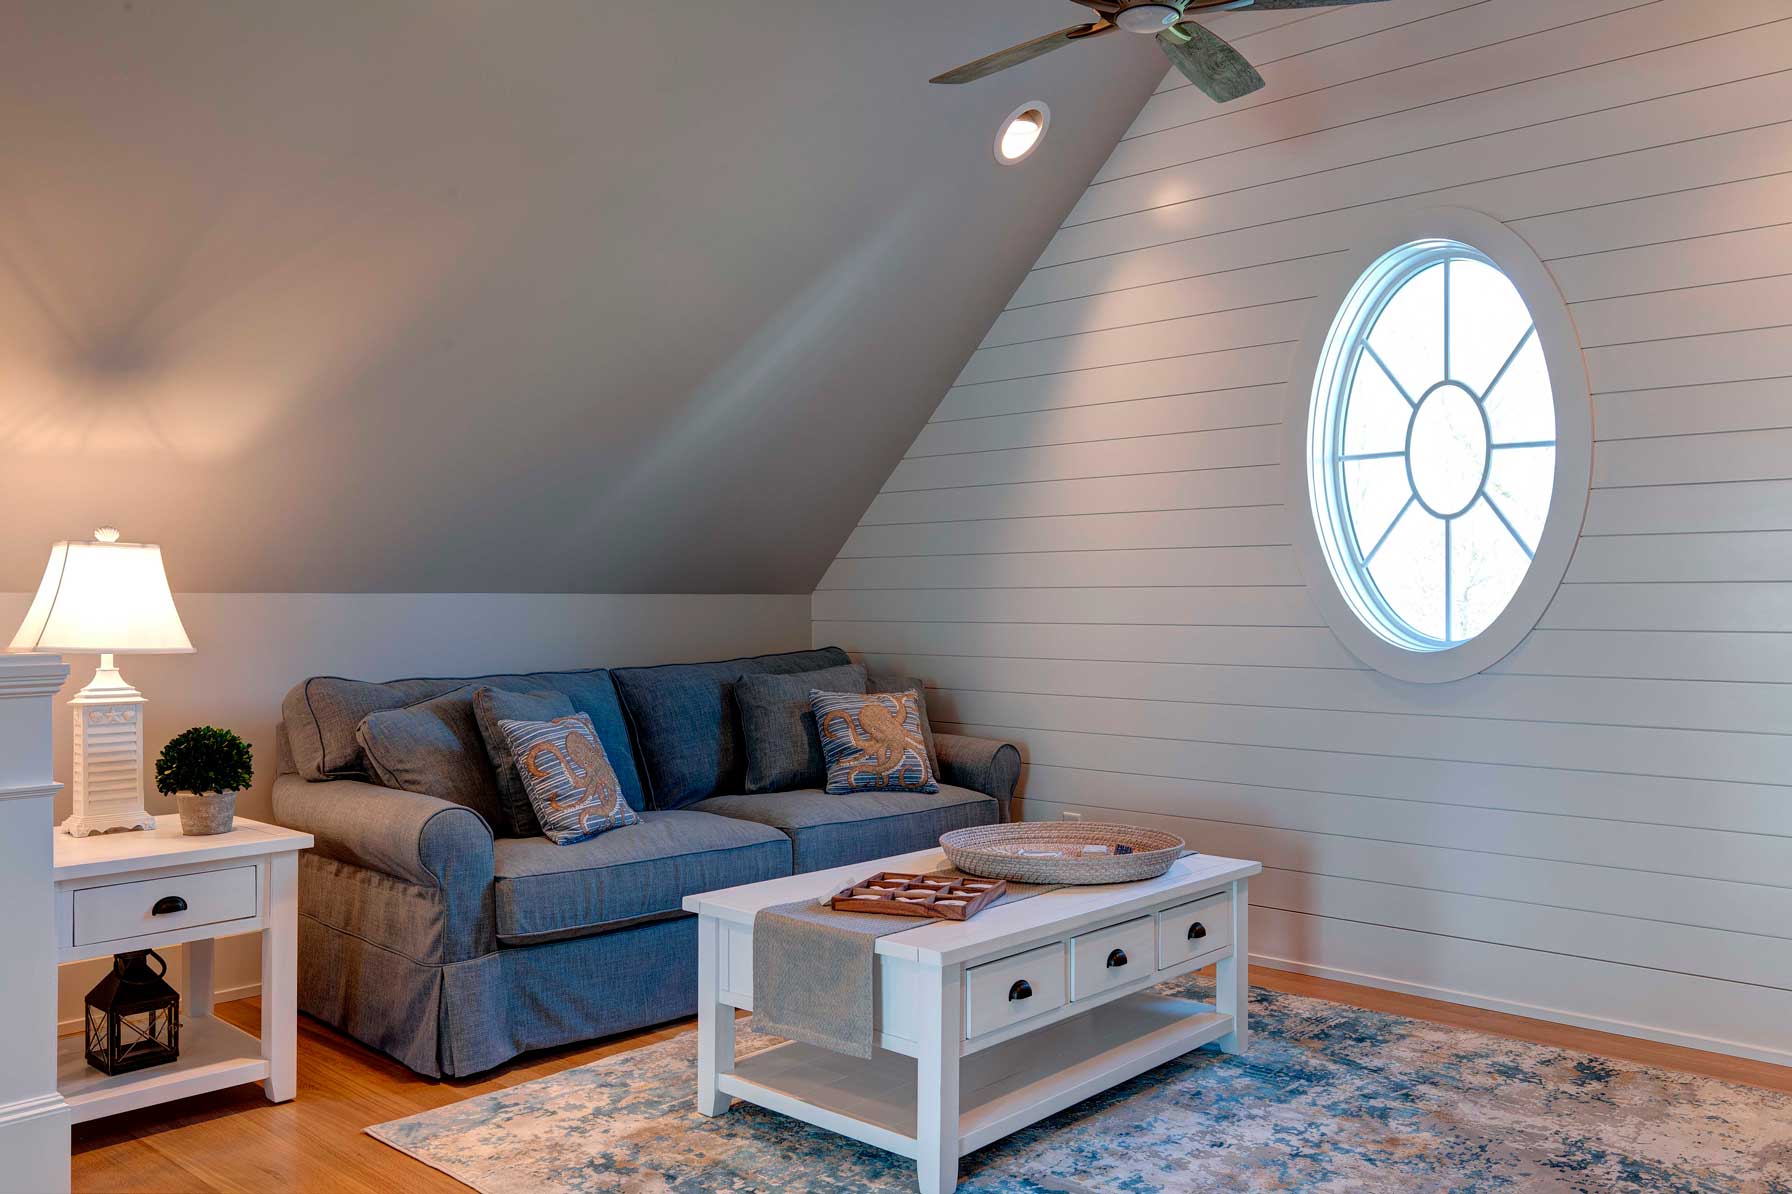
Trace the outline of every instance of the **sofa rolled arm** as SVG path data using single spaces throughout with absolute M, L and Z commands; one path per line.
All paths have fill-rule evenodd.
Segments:
M 272 800 L 276 823 L 313 834 L 319 854 L 426 887 L 488 889 L 493 881 L 493 834 L 482 818 L 469 808 L 439 798 L 353 780 L 308 781 L 290 772 L 275 779 Z
M 934 739 L 940 767 L 940 782 L 981 792 L 998 801 L 1002 822 L 1010 820 L 1010 802 L 1018 780 L 1022 760 L 1018 749 L 1014 744 L 991 739 L 935 732 Z

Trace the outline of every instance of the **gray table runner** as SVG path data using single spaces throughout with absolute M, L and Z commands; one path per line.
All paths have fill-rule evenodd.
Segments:
M 873 999 L 876 938 L 941 922 L 923 918 L 836 911 L 827 905 L 833 891 L 824 897 L 763 908 L 755 914 L 753 934 L 753 1030 L 804 1042 L 863 1059 L 871 1059 L 874 1052 Z M 1055 885 L 1010 884 L 1006 893 L 983 910 L 1057 889 Z M 965 877 L 960 871 L 949 869 L 929 873 L 946 877 Z

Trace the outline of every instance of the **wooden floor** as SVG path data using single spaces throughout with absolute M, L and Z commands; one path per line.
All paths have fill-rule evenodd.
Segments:
M 397 1063 L 301 1016 L 297 1100 L 276 1107 L 265 1102 L 258 1083 L 75 1126 L 73 1186 L 82 1191 L 179 1192 L 241 1191 L 263 1194 L 290 1191 L 384 1194 L 467 1190 L 463 1185 L 364 1135 L 363 1128 L 658 1042 L 690 1028 L 689 1020 L 587 1046 L 533 1054 L 472 1081 L 435 1081 L 419 1078 Z M 1250 975 L 1256 985 L 1474 1030 L 1792 1092 L 1792 1069 L 1574 1028 L 1258 967 Z M 260 1027 L 256 1000 L 220 1004 L 218 1014 L 252 1033 Z

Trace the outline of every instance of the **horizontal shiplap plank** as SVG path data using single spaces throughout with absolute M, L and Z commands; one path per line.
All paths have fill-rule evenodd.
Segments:
M 1578 544 L 1567 577 L 1572 582 L 1792 581 L 1792 532 L 1732 532 L 1676 535 L 1648 535 L 1613 537 L 1583 537 Z
M 1274 208 L 1238 203 L 1228 212 L 1213 211 L 1198 231 L 1186 236 L 1073 261 L 1035 266 L 1009 304 L 1019 306 L 1191 277 L 1217 269 L 1349 248 L 1379 212 L 1442 204 L 1468 205 L 1516 225 L 1545 259 L 1577 250 L 1572 231 L 1581 221 L 1602 221 L 1604 247 L 1630 246 L 1686 233 L 1659 232 L 1678 211 L 1694 212 L 1688 223 L 1704 232 L 1776 222 L 1772 178 L 1792 172 L 1792 137 L 1785 123 L 1775 122 L 1713 136 L 1671 140 L 1567 165 L 1382 199 L 1345 202 L 1325 188 L 1308 188 L 1308 200 Z
M 1669 835 L 1664 828 L 1556 819 L 1557 853 L 1540 858 L 1505 850 L 1515 836 L 1538 830 L 1524 815 L 1498 810 L 1440 810 L 1382 801 L 1211 783 L 1189 783 L 1146 775 L 1124 804 L 1092 774 L 1051 767 L 1028 767 L 1027 801 L 1091 810 L 1102 820 L 1124 811 L 1147 823 L 1186 821 L 1185 839 L 1203 853 L 1225 853 L 1194 830 L 1196 826 L 1234 826 L 1309 843 L 1362 843 L 1366 846 L 1398 846 L 1399 852 L 1435 860 L 1443 854 L 1462 866 L 1486 872 L 1544 870 L 1557 874 L 1557 911 L 1589 911 L 1656 923 L 1657 936 L 1673 941 L 1661 922 L 1702 929 L 1732 929 L 1727 905 L 1742 901 L 1782 910 L 1792 901 L 1789 887 L 1663 871 L 1646 865 L 1660 855 L 1651 841 Z M 1752 913 L 1743 932 L 1759 947 L 1792 952 L 1785 921 Z M 1514 884 L 1475 894 L 1536 908 L 1538 893 Z M 1427 872 L 1426 895 L 1467 895 L 1445 870 Z M 1639 896 L 1650 878 L 1658 879 L 1659 891 Z M 1599 853 L 1598 840 L 1605 834 L 1612 852 Z M 1253 852 L 1239 856 L 1275 864 Z M 1633 840 L 1641 855 L 1626 852 Z M 1310 864 L 1289 870 L 1317 871 Z M 1528 869 L 1523 860 L 1546 865 Z
M 1667 436 L 1601 442 L 1595 452 L 1594 485 L 1599 486 L 1641 486 L 1698 484 L 1702 483 L 1792 479 L 1792 428 L 1685 436 Z M 1779 335 L 1784 342 L 1788 366 L 1792 368 L 1792 327 Z
M 1595 400 L 1595 428 L 1599 439 L 1647 438 L 1726 431 L 1747 431 L 1792 427 L 1792 378 L 1777 377 L 1682 387 L 1651 388 L 1599 395 Z M 1782 237 L 1792 247 L 1792 226 L 1788 226 Z
M 1266 868 L 1295 874 L 1383 882 L 1408 890 L 1410 899 L 1441 892 L 1505 900 L 1547 909 L 1571 909 L 1651 922 L 1664 938 L 1673 941 L 1678 925 L 1723 929 L 1763 937 L 1766 948 L 1786 949 L 1792 894 L 1788 889 L 1492 852 L 1473 848 L 1459 849 L 1205 819 L 1192 813 L 1175 815 L 1176 830 L 1203 853 L 1260 860 Z M 1032 810 L 1100 807 L 1102 789 L 1092 782 L 1087 798 L 1068 804 L 1029 797 Z
M 1353 85 L 1375 81 L 1385 87 L 1398 85 L 1400 72 L 1434 62 L 1438 65 L 1416 83 L 1422 94 L 1432 94 L 1450 67 L 1461 68 L 1456 56 L 1475 52 L 1491 43 L 1556 30 L 1570 21 L 1638 6 L 1640 0 L 1583 0 L 1571 17 L 1564 17 L 1560 0 L 1497 0 L 1491 4 L 1465 3 L 1461 0 L 1434 0 L 1416 5 L 1373 5 L 1363 12 L 1340 14 L 1324 24 L 1304 26 L 1283 35 L 1273 84 L 1220 113 L 1193 88 L 1153 95 L 1127 133 L 1127 142 L 1195 120 L 1236 120 L 1254 109 L 1286 106 L 1292 96 L 1317 93 L 1351 95 Z M 1184 141 L 1199 136 L 1182 132 Z
M 1786 935 L 1787 922 L 1779 917 L 1789 891 L 1780 885 L 1740 883 L 1730 876 L 1686 875 L 1643 867 L 1641 858 L 1613 866 L 1609 858 L 1587 861 L 1565 856 L 1537 856 L 1529 848 L 1516 852 L 1498 850 L 1495 843 L 1446 844 L 1412 839 L 1425 831 L 1394 839 L 1326 829 L 1262 823 L 1262 819 L 1216 819 L 1193 807 L 1199 796 L 1182 797 L 1212 781 L 1150 775 L 1136 777 L 1140 784 L 1154 784 L 1161 794 L 1136 799 L 1115 788 L 1105 773 L 1039 764 L 1025 768 L 1026 802 L 1035 808 L 1041 801 L 1096 808 L 1138 817 L 1184 816 L 1201 822 L 1203 831 L 1190 839 L 1191 846 L 1204 852 L 1259 859 L 1267 864 L 1330 873 L 1375 875 L 1345 861 L 1405 859 L 1415 885 L 1534 899 L 1590 910 L 1617 911 L 1654 919 L 1700 923 L 1769 935 Z M 1281 847 L 1281 855 L 1241 851 L 1205 840 L 1208 831 L 1234 842 L 1242 833 Z M 1571 842 L 1561 853 L 1573 854 Z M 1304 853 L 1289 856 L 1297 845 Z
M 937 556 L 879 559 L 837 559 L 818 584 L 817 590 L 964 589 L 1032 589 L 1082 586 L 1098 571 L 1104 585 L 1111 587 L 1154 587 L 1223 584 L 1244 587 L 1300 586 L 1303 582 L 1289 547 L 1205 547 L 1164 549 L 1010 553 L 968 556 Z
M 1312 177 L 1241 182 L 1222 177 L 1203 196 L 1060 230 L 1040 258 L 1040 268 L 1127 252 L 1203 234 L 1210 230 L 1311 214 L 1316 188 L 1333 208 L 1360 207 L 1397 199 L 1451 195 L 1466 199 L 1468 188 L 1487 185 L 1489 194 L 1513 193 L 1509 184 L 1521 180 L 1531 201 L 1569 186 L 1585 193 L 1590 167 L 1609 174 L 1667 147 L 1694 142 L 1717 144 L 1724 135 L 1767 124 L 1790 107 L 1792 77 L 1774 74 L 1652 100 L 1617 110 L 1572 117 L 1553 124 L 1407 154 L 1396 171 L 1377 163 L 1347 166 Z
M 1552 629 L 1730 631 L 1751 632 L 1792 632 L 1792 588 L 1783 584 L 1746 582 L 1722 583 L 1690 582 L 1686 583 L 1564 584 L 1558 591 L 1541 624 Z
M 1628 295 L 1641 295 L 1688 287 L 1703 287 L 1792 273 L 1792 239 L 1784 222 L 1705 235 L 1695 227 L 1673 229 L 1673 239 L 1641 246 L 1571 255 L 1547 262 L 1551 272 L 1567 301 L 1583 304 Z
M 981 691 L 1094 699 L 1127 699 L 1203 706 L 1179 711 L 1189 723 L 1200 722 L 1211 705 L 1250 706 L 1267 710 L 1327 710 L 1456 719 L 1484 719 L 1786 735 L 1782 746 L 1792 752 L 1792 683 L 1771 685 L 1486 673 L 1444 685 L 1405 684 L 1370 670 L 1263 667 L 1136 661 L 866 655 L 867 664 L 880 673 L 909 668 L 932 684 L 962 692 Z
M 1631 345 L 1641 341 L 1670 340 L 1684 343 L 1688 338 L 1749 330 L 1787 318 L 1782 313 L 1776 321 L 1774 313 L 1792 311 L 1792 276 L 1781 276 L 1674 289 L 1574 304 L 1573 313 L 1583 346 L 1591 350 L 1610 344 Z
M 1255 903 L 1251 913 L 1252 954 L 1347 979 L 1603 1030 L 1644 1036 L 1688 1046 L 1729 1051 L 1785 1064 L 1792 1059 L 1792 996 L 1781 990 L 1632 967 L 1605 961 L 1281 909 Z
M 1305 293 L 1285 301 L 1245 305 L 1227 305 L 1219 309 L 1164 321 L 1056 337 L 1029 343 L 988 348 L 972 355 L 957 379 L 957 385 L 970 385 L 1160 359 L 1173 354 L 1205 354 L 1286 338 L 1288 329 L 1304 329 L 1311 290 Z
M 908 458 L 898 464 L 886 484 L 885 492 L 932 490 L 971 485 L 1008 484 L 1209 469 L 1227 469 L 1275 464 L 1279 458 L 1283 434 L 1279 423 L 1057 445 L 1032 446 L 939 456 Z
M 1374 754 L 1368 752 L 1099 734 L 1080 731 L 1034 731 L 1024 740 L 1029 768 L 1079 772 L 1108 795 L 1102 800 L 1126 808 L 1148 806 L 1165 781 L 1253 786 L 1579 819 L 1713 831 L 1786 840 L 1785 785 L 1759 785 Z M 1682 872 L 1700 861 L 1683 859 L 1648 869 Z M 1002 737 L 1001 729 L 969 723 L 960 728 Z M 1538 851 L 1527 843 L 1515 853 L 1535 857 Z
M 817 634 L 861 656 L 904 656 L 905 675 L 924 671 L 929 659 L 954 656 L 972 659 L 1040 659 L 1228 664 L 1267 667 L 1362 669 L 1361 665 L 1326 628 L 1077 625 L 1063 624 L 876 622 L 830 622 L 817 620 Z
M 1217 175 L 1230 187 L 1320 174 L 1369 162 L 1382 164 L 1391 175 L 1408 173 L 1410 156 L 1447 146 L 1541 133 L 1564 121 L 1758 75 L 1788 66 L 1779 44 L 1750 27 L 1787 16 L 1774 0 L 1734 0 L 1722 5 L 1679 6 L 1679 16 L 1667 20 L 1611 19 L 1575 25 L 1541 45 L 1510 42 L 1481 50 L 1458 64 L 1460 99 L 1436 99 L 1365 122 L 1324 116 L 1324 130 L 1293 136 L 1302 125 L 1282 123 L 1284 134 L 1251 146 L 1202 141 L 1192 162 L 1173 150 L 1162 162 L 1139 173 L 1110 175 L 1089 188 L 1064 223 L 1073 226 L 1198 197 L 1211 192 Z M 1539 71 L 1539 52 L 1559 69 Z M 1332 102 L 1349 104 L 1347 96 L 1333 95 Z M 1157 138 L 1156 150 L 1172 138 Z
M 949 490 L 925 490 L 877 495 L 861 521 L 867 524 L 1093 514 L 1144 511 L 1252 507 L 1283 502 L 1285 494 L 1281 472 L 1276 466 L 1255 467 L 1024 483 Z
M 1293 344 L 1301 329 L 1274 328 L 1263 342 L 1202 353 L 1167 355 L 1162 359 L 955 387 L 948 392 L 933 416 L 934 421 L 995 416 L 1187 394 L 1202 394 L 1286 381 Z
M 1327 628 L 1275 627 L 909 622 L 818 622 L 817 635 L 857 653 L 914 657 L 903 670 L 920 671 L 927 656 L 1223 664 L 1259 667 L 1365 669 Z M 1658 680 L 1707 680 L 1767 684 L 1792 683 L 1792 634 L 1537 630 L 1489 672 L 1527 675 Z
M 943 720 L 1010 729 L 1026 741 L 1025 731 L 1056 730 L 1211 741 L 1446 760 L 1603 771 L 1616 773 L 1777 785 L 1792 774 L 1792 740 L 1785 736 L 1584 724 L 1219 705 L 1198 706 L 1122 698 L 940 689 L 929 691 L 929 710 Z
M 1316 294 L 1336 269 L 1340 249 L 1305 256 L 1217 267 L 1210 273 L 1090 296 L 1076 297 L 1015 308 L 1003 312 L 985 338 L 982 351 L 1000 347 L 1119 328 L 1161 324 L 1208 312 L 1293 301 Z
M 1205 510 L 1201 509 L 1125 513 L 923 522 L 892 525 L 862 525 L 855 529 L 839 553 L 842 559 L 917 556 L 947 556 L 993 552 L 1058 551 L 1276 545 L 1290 542 L 1284 508 L 1277 504 Z
M 813 599 L 814 617 L 824 620 L 908 620 L 973 622 L 1111 623 L 1176 623 L 1207 626 L 1250 625 L 1323 626 L 1303 587 L 1112 589 L 1086 588 L 1015 590 L 817 590 Z
M 1792 529 L 1792 480 L 1775 480 L 1641 486 L 1594 490 L 1590 496 L 1582 533 L 1592 535 L 1781 530 Z

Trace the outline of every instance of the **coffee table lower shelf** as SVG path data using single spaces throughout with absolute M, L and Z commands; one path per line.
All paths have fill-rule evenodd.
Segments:
M 1231 1032 L 1234 1019 L 1211 1005 L 1147 992 L 1120 999 L 1065 1021 L 962 1058 L 958 1154 L 970 1153 L 1045 1117 Z M 717 1075 L 717 1087 L 724 1093 L 915 1160 L 920 1154 L 917 1138 L 917 1068 L 914 1058 L 882 1051 L 869 1061 L 790 1041 L 737 1059 L 733 1073 Z

